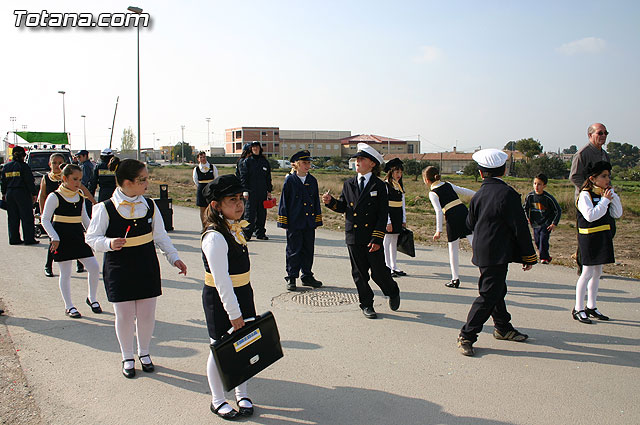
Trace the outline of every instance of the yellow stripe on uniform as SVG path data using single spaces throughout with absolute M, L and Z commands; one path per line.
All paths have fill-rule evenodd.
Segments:
M 393 207 L 395 208 L 402 207 L 402 201 L 389 201 L 389 207 Z
M 115 177 L 115 171 L 111 171 L 107 169 L 99 169 L 98 172 L 99 175 L 104 176 L 109 176 L 114 175 Z
M 250 271 L 240 274 L 230 275 L 231 280 L 234 287 L 240 287 L 246 285 L 250 282 Z M 214 279 L 212 274 L 208 272 L 205 272 L 205 285 L 212 287 L 215 287 Z
M 68 223 L 82 223 L 82 217 L 80 216 L 72 216 L 54 215 L 52 219 L 52 222 Z
M 591 228 L 579 228 L 578 230 L 580 234 L 589 234 L 604 231 L 611 230 L 611 226 L 608 224 L 604 225 L 603 225 Z
M 20 177 L 20 171 L 16 171 L 12 172 L 6 172 L 5 175 L 7 177 Z
M 449 209 L 455 206 L 463 204 L 461 203 L 463 202 L 459 199 L 457 199 L 448 203 L 442 208 L 443 212 L 445 212 Z
M 208 179 L 210 180 L 199 180 L 199 184 L 203 184 L 208 183 L 213 181 L 213 179 Z
M 143 245 L 153 241 L 153 234 L 154 233 L 150 232 L 149 233 L 142 235 L 134 237 L 127 237 L 126 240 L 124 247 L 133 247 Z

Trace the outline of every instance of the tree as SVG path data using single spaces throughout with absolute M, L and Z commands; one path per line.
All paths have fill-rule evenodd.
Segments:
M 192 148 L 188 143 L 184 142 L 180 142 L 172 148 L 172 158 L 177 159 L 179 158 L 184 161 L 190 162 L 194 160 L 193 152 Z M 182 145 L 184 145 L 184 158 L 182 158 L 182 151 L 183 153 Z
M 339 156 L 333 156 L 335 157 L 331 157 L 328 161 L 329 165 L 336 166 L 336 167 L 345 168 L 345 162 L 349 162 Z
M 568 169 L 565 163 L 560 159 L 556 157 L 541 156 L 526 162 L 519 162 L 515 164 L 513 175 L 519 177 L 525 177 L 532 178 L 540 173 L 544 173 L 548 178 L 559 179 L 563 179 L 568 177 Z
M 134 150 L 136 143 L 136 138 L 131 127 L 129 127 L 123 130 L 123 134 L 121 140 L 121 149 L 123 152 L 130 151 Z
M 514 141 L 510 141 L 504 146 L 503 150 L 512 151 L 516 150 L 516 142 Z
M 421 174 L 422 170 L 421 165 L 419 161 L 412 159 L 410 159 L 403 162 L 404 174 L 412 176 L 414 176 L 414 181 L 417 181 L 417 176 Z
M 609 155 L 612 166 L 617 165 L 621 166 L 623 168 L 631 168 L 637 165 L 640 158 L 640 150 L 639 148 L 628 143 L 610 142 L 607 146 L 607 151 Z
M 576 145 L 572 145 L 568 148 L 562 150 L 563 154 L 576 154 L 578 149 Z
M 543 147 L 540 142 L 532 138 L 525 139 L 521 139 L 515 142 L 516 151 L 517 150 L 521 152 L 529 159 L 533 158 L 534 156 L 539 154 L 543 152 Z
M 474 176 L 475 181 L 477 182 L 479 177 L 479 172 L 477 163 L 474 160 L 473 162 L 469 162 L 463 169 L 463 174 L 469 176 Z
M 266 159 L 269 163 L 272 170 L 280 168 L 280 163 L 275 159 L 270 157 Z

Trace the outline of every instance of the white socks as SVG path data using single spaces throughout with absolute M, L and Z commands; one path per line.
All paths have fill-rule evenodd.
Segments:
M 603 265 L 591 265 L 593 266 L 584 265 L 580 276 L 576 284 L 576 299 L 575 310 L 578 311 L 584 310 L 585 306 L 584 303 L 585 291 L 587 294 L 587 307 L 592 309 L 596 308 L 596 302 L 599 285 L 599 281 L 602 274 Z
M 65 304 L 65 309 L 67 310 L 74 306 L 71 297 L 71 277 L 73 260 L 58 262 L 60 271 L 59 282 L 60 291 Z M 85 267 L 88 273 L 88 297 L 91 302 L 97 301 L 96 295 L 99 282 L 99 266 L 95 257 L 87 257 L 79 260 Z
M 215 408 L 226 402 L 224 391 L 221 379 L 212 353 L 209 350 L 209 354 L 207 362 L 207 376 L 212 396 L 212 403 Z M 247 381 L 235 388 L 235 394 L 236 400 L 243 398 L 248 397 L 247 390 Z M 238 403 L 240 407 L 248 408 L 253 406 L 248 401 L 244 400 Z M 222 407 L 219 411 L 220 414 L 227 413 L 233 409 L 228 405 Z M 213 343 L 214 339 L 210 339 L 211 343 Z
M 383 241 L 383 245 L 385 257 L 385 262 L 387 267 L 391 269 L 392 272 L 397 270 L 396 257 L 397 259 L 397 245 L 399 234 L 385 234 Z
M 123 360 L 134 358 L 134 330 L 136 331 L 138 347 L 138 355 L 143 356 L 149 354 L 149 347 L 155 324 L 155 312 L 157 297 L 138 300 L 113 303 L 116 318 L 115 323 L 116 334 L 120 345 Z
M 452 242 L 448 242 L 448 246 L 450 265 L 452 280 L 456 280 L 459 279 L 459 246 L 460 238 Z M 473 236 L 469 235 L 466 237 L 470 245 L 472 244 Z

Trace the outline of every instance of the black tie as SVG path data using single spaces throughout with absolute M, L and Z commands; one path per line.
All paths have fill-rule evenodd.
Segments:
M 365 178 L 366 177 L 362 176 L 360 178 L 359 188 L 359 192 L 362 193 L 364 189 L 365 184 Z

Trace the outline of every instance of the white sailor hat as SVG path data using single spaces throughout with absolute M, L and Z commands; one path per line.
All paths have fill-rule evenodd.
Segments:
M 351 158 L 361 157 L 365 157 L 370 159 L 380 165 L 384 163 L 384 160 L 381 154 L 377 152 L 374 148 L 365 143 L 357 143 L 357 153 L 352 156 Z
M 472 159 L 477 162 L 480 169 L 485 170 L 490 170 L 502 167 L 506 162 L 509 156 L 504 152 L 497 149 L 484 149 L 476 152 L 472 155 Z
M 101 155 L 105 156 L 112 155 L 113 155 L 113 152 L 111 148 L 106 148 L 101 151 Z

